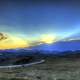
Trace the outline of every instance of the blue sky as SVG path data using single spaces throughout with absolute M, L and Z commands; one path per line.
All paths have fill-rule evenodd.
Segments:
M 75 38 L 75 36 L 74 35 L 78 36 L 79 38 L 80 36 L 79 37 L 80 27 L 80 9 L 79 2 L 78 2 L 75 0 L 75 2 L 71 2 L 71 0 L 69 3 L 69 0 L 61 0 L 65 2 L 64 3 L 59 1 L 59 0 L 57 2 L 54 0 L 51 2 L 48 0 L 47 4 L 45 0 L 44 0 L 40 2 L 40 0 L 36 1 L 36 0 L 7 0 L 8 1 L 4 0 L 4 1 L 1 0 L 0 3 L 1 4 L 0 7 L 0 31 L 3 32 L 16 35 L 23 35 L 25 38 L 26 36 L 37 37 L 38 39 L 39 35 L 44 34 L 52 34 L 58 36 L 60 37 L 58 38 L 63 38 L 70 37 L 74 36 L 73 38 Z M 34 1 L 36 2 L 33 2 Z

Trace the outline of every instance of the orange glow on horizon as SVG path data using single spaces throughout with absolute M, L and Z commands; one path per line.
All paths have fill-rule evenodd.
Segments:
M 47 34 L 45 35 L 43 35 L 40 40 L 41 42 L 45 43 L 50 44 L 56 41 L 56 36 L 51 35 Z
M 20 48 L 29 47 L 29 42 L 24 40 L 24 39 L 19 38 L 15 37 L 9 37 L 8 39 L 1 41 L 0 42 L 0 49 L 11 49 Z
M 49 44 L 54 43 L 52 42 L 56 42 L 56 36 L 50 35 L 51 34 L 47 34 L 45 35 L 41 35 L 41 37 L 39 38 L 34 39 L 36 40 L 32 39 L 34 38 L 26 39 L 26 36 L 24 39 L 20 37 L 16 36 L 9 35 L 8 34 L 7 39 L 0 40 L 0 49 L 10 49 L 23 48 L 30 48 L 28 47 L 39 45 L 44 43 Z M 4 37 L 5 37 L 5 36 L 4 35 Z

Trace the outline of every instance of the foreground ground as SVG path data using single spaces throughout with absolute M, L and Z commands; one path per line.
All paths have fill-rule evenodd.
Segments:
M 75 59 L 71 58 L 56 58 L 50 57 L 52 58 L 48 57 L 46 59 L 45 57 L 45 62 L 40 64 L 38 64 L 31 66 L 27 67 L 15 68 L 1 69 L 0 70 L 0 80 L 80 80 L 80 58 Z

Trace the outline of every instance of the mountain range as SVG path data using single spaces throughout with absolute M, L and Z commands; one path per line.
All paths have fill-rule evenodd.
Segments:
M 60 41 L 50 44 L 42 44 L 32 47 L 33 50 L 37 50 L 48 51 L 58 51 L 61 52 L 68 51 L 72 50 L 70 51 L 80 50 L 80 40 L 71 40 L 69 41 Z
M 0 50 L 0 62 L 3 64 L 10 62 L 11 63 L 16 61 L 20 62 L 24 62 L 26 60 L 34 58 L 34 60 L 44 59 L 42 58 L 46 57 L 50 57 L 48 56 L 52 57 L 50 56 L 60 58 L 62 57 L 67 58 L 75 58 L 75 59 L 79 57 L 80 59 L 80 40 L 72 40 L 70 41 L 60 41 L 50 44 L 42 44 L 34 46 L 29 48 L 17 49 L 10 49 Z
M 44 54 L 51 53 L 53 54 L 58 53 L 59 53 L 67 51 L 73 51 L 80 50 L 80 40 L 72 40 L 70 41 L 60 41 L 50 44 L 42 44 L 31 47 L 27 48 L 20 49 L 16 48 L 18 49 L 10 49 L 0 50 L 0 53 L 8 53 L 11 55 L 11 54 L 20 55 L 20 54 L 23 55 L 28 54 L 32 54 L 36 52 L 37 51 L 41 53 L 46 53 Z M 0 55 L 1 55 L 2 54 L 0 54 Z M 53 52 L 54 52 L 54 53 L 53 53 Z

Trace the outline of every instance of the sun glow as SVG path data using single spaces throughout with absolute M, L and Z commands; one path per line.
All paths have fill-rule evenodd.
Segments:
M 15 37 L 11 36 L 13 37 L 9 36 L 8 39 L 1 41 L 0 42 L 0 49 L 9 49 L 20 48 L 29 47 L 29 42 L 21 38 Z
M 0 40 L 0 49 L 16 49 L 16 48 L 25 48 L 25 47 L 27 48 L 31 46 L 41 45 L 40 44 L 46 43 L 46 44 L 50 44 L 54 42 L 57 40 L 55 35 L 50 35 L 50 34 L 47 34 L 47 35 L 41 35 L 41 37 L 40 38 L 36 38 L 35 40 L 33 38 L 29 38 L 27 39 L 27 37 L 25 37 L 23 38 L 15 35 L 7 35 L 6 38 L 5 38 L 5 35 L 3 35 L 4 38 L 1 38 L 1 40 Z M 5 39 L 4 38 L 5 38 Z
M 43 43 L 51 44 L 52 43 L 56 41 L 56 36 L 50 35 L 42 35 L 41 40 L 39 40 Z

